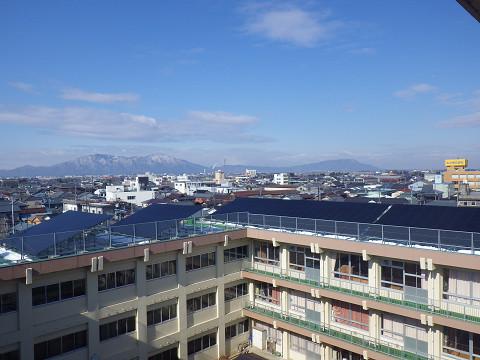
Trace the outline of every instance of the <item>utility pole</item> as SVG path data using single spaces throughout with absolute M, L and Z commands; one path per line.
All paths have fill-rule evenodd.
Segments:
M 12 233 L 15 234 L 15 227 L 14 210 L 14 198 L 12 193 L 11 198 L 11 208 L 12 224 Z

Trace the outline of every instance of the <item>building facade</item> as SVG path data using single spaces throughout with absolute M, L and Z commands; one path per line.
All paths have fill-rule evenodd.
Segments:
M 471 190 L 480 190 L 480 171 L 471 170 L 467 170 L 468 164 L 468 159 L 450 159 L 445 161 L 445 167 L 446 169 L 443 173 L 443 177 L 445 182 L 449 182 L 454 184 L 455 189 L 459 189 L 462 184 L 467 184 Z
M 445 245 L 450 249 L 422 246 L 407 246 L 391 243 L 395 236 L 382 233 L 381 242 L 316 231 L 325 220 L 315 220 L 315 231 L 299 230 L 306 219 L 285 217 L 279 231 L 249 218 L 249 226 L 185 238 L 178 238 L 48 260 L 0 267 L 0 359 L 44 359 L 56 356 L 61 359 L 217 359 L 222 356 L 235 354 L 250 336 L 254 351 L 267 356 L 293 360 L 327 359 L 480 359 L 480 264 L 477 249 L 480 244 L 480 234 L 471 232 L 471 238 Z

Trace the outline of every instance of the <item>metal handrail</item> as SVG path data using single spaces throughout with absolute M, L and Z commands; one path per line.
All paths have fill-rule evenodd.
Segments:
M 412 308 L 416 310 L 455 319 L 472 322 L 478 324 L 480 323 L 480 306 L 476 306 L 442 299 L 434 299 L 416 296 L 409 296 L 407 299 L 404 291 L 390 289 L 383 287 L 373 287 L 363 283 L 354 281 L 350 281 L 335 277 L 330 278 L 318 275 L 318 280 L 304 279 L 300 278 L 299 271 L 286 270 L 269 264 L 257 263 L 252 264 L 250 261 L 244 261 L 242 265 L 242 270 L 266 275 L 270 277 L 309 286 L 318 289 L 323 289 L 351 295 L 374 301 L 386 303 L 408 308 Z
M 254 302 L 247 301 L 245 305 L 245 309 L 262 314 L 277 320 L 286 322 L 306 329 L 318 333 L 331 337 L 337 338 L 362 347 L 368 349 L 401 359 L 405 358 L 418 360 L 435 359 L 435 357 L 425 354 L 414 353 L 406 350 L 403 347 L 380 338 L 376 338 L 363 334 L 359 331 L 351 330 L 322 321 L 318 323 L 310 321 L 295 314 L 291 314 L 290 311 L 283 311 L 276 308 L 263 304 L 261 305 Z
M 216 214 L 207 216 L 176 219 L 127 225 L 99 225 L 92 228 L 28 236 L 20 234 L 1 240 L 0 244 L 6 248 L 15 250 L 19 258 L 1 265 L 6 266 L 24 261 L 34 261 L 46 259 L 53 257 L 68 256 L 86 252 L 105 250 L 160 241 L 165 241 L 239 229 L 249 227 L 300 233 L 304 233 L 315 236 L 330 236 L 334 238 L 353 241 L 378 242 L 403 246 L 418 247 L 425 247 L 432 250 L 449 251 L 480 255 L 480 233 L 408 227 L 317 219 L 259 214 L 244 212 Z M 33 254 L 29 245 L 37 239 L 52 243 L 38 254 Z M 424 241 L 414 234 L 419 231 L 426 231 L 428 235 L 436 234 L 436 241 L 432 242 Z M 460 246 L 446 243 L 446 234 L 457 234 L 449 239 L 453 242 L 460 240 L 459 236 L 463 236 L 462 242 L 469 241 L 469 246 Z M 389 235 L 392 229 L 402 229 L 405 236 L 397 236 Z M 70 243 L 66 242 L 67 237 Z

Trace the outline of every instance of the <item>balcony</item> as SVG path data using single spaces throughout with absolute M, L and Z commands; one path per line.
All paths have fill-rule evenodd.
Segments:
M 245 309 L 261 315 L 266 316 L 272 319 L 294 325 L 301 328 L 326 336 L 344 341 L 354 345 L 400 359 L 421 360 L 426 360 L 430 357 L 406 351 L 401 347 L 396 344 L 389 343 L 380 339 L 376 339 L 358 332 L 349 330 L 335 325 L 322 323 L 320 324 L 293 316 L 289 313 L 281 313 L 277 309 L 268 307 L 263 305 L 259 306 L 255 303 L 246 302 Z
M 318 289 L 323 289 L 375 301 L 404 307 L 422 312 L 427 312 L 433 314 L 470 322 L 480 324 L 480 308 L 450 301 L 428 299 L 428 304 L 425 304 L 425 298 L 419 298 L 417 302 L 411 295 L 406 299 L 403 291 L 389 289 L 384 287 L 380 288 L 371 287 L 363 283 L 352 281 L 348 281 L 334 277 L 330 278 L 319 277 L 318 281 L 305 278 L 304 273 L 295 270 L 291 270 L 281 273 L 276 266 L 270 266 L 266 264 L 259 266 L 255 263 L 245 261 L 242 267 L 242 271 L 248 272 L 286 281 L 297 284 L 304 285 Z

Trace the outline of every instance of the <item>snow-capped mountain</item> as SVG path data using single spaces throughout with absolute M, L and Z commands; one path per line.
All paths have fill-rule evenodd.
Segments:
M 49 166 L 25 166 L 9 170 L 0 170 L 0 176 L 23 176 L 27 177 L 36 176 L 59 176 L 100 175 L 124 175 L 144 173 L 144 172 L 178 174 L 185 173 L 198 173 L 204 170 L 203 166 L 170 156 L 162 154 L 155 154 L 144 156 L 122 156 L 103 154 L 94 154 L 80 157 L 76 159 Z

